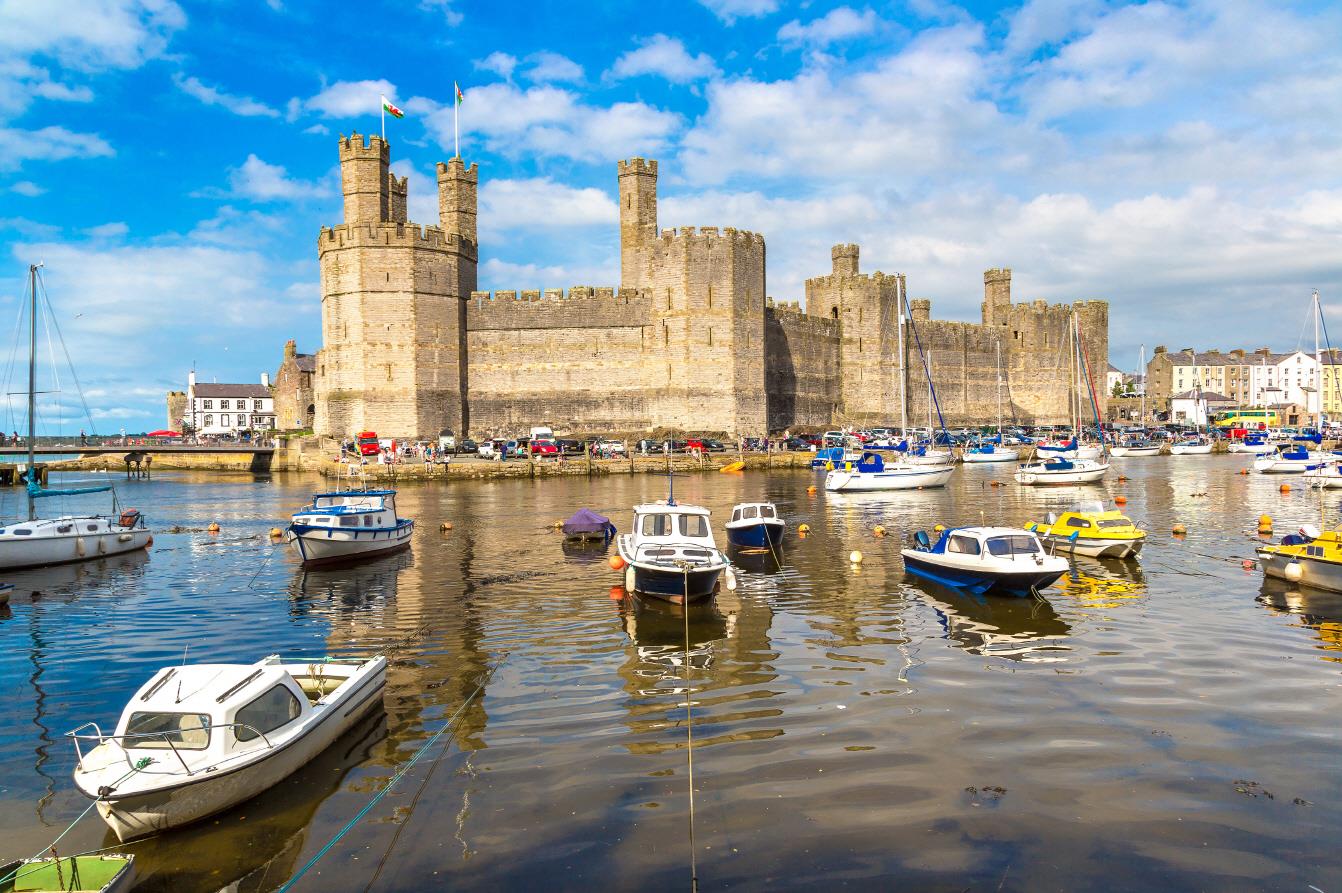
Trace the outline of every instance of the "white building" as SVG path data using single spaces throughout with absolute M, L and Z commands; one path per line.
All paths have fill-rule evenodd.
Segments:
M 276 426 L 274 403 L 267 372 L 262 372 L 259 384 L 197 383 L 194 370 L 189 373 L 186 406 L 182 422 L 185 427 L 203 435 L 234 435 L 243 430 L 273 430 Z
M 1171 400 L 1170 421 L 1201 427 L 1208 426 L 1218 411 L 1233 407 L 1234 401 L 1218 393 L 1209 391 L 1190 390 L 1173 396 Z
M 1201 353 L 1185 350 L 1166 354 L 1171 365 L 1170 386 L 1172 395 L 1199 389 L 1224 394 L 1233 404 L 1248 407 L 1265 407 L 1294 405 L 1305 408 L 1309 415 L 1317 414 L 1319 408 L 1318 367 L 1312 354 L 1299 350 L 1286 353 L 1276 353 L 1264 348 L 1251 353 L 1239 350 L 1224 353 L 1214 350 Z
M 1115 393 L 1115 387 L 1121 388 L 1126 384 L 1127 378 L 1124 372 L 1112 364 L 1109 364 L 1106 377 L 1106 393 L 1111 394 Z

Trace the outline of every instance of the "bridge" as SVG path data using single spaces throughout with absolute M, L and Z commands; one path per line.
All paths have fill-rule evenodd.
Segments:
M 139 442 L 137 437 L 136 442 L 92 444 L 56 444 L 44 443 L 36 446 L 33 451 L 36 456 L 65 455 L 94 456 L 99 455 L 137 453 L 168 454 L 248 454 L 269 456 L 274 454 L 274 447 L 262 447 L 245 444 L 194 444 Z M 28 453 L 27 445 L 0 445 L 0 457 L 26 457 Z

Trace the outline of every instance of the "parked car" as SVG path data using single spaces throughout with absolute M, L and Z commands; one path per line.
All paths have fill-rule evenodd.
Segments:
M 568 439 L 560 439 L 556 441 L 560 453 L 568 455 L 582 455 L 585 451 L 585 445 L 583 441 Z
M 477 454 L 479 447 L 477 442 L 469 438 L 463 438 L 458 440 L 455 450 L 456 454 Z
M 715 439 L 703 439 L 703 448 L 709 452 L 722 452 L 726 450 L 726 447 L 724 443 Z
M 659 440 L 645 439 L 638 441 L 636 447 L 636 451 L 642 454 L 660 454 L 664 452 L 664 442 Z
M 803 436 L 796 435 L 786 439 L 783 444 L 784 448 L 790 451 L 801 452 L 809 451 L 811 447 L 811 443 Z
M 482 458 L 493 459 L 500 457 L 507 458 L 506 452 L 507 446 L 507 442 L 500 439 L 491 439 L 481 442 L 478 448 L 478 453 Z
M 621 441 L 606 439 L 596 441 L 593 445 L 594 452 L 610 456 L 624 456 L 626 452 L 625 444 Z
M 763 451 L 767 449 L 768 441 L 766 438 L 756 437 L 745 437 L 742 446 L 744 451 Z

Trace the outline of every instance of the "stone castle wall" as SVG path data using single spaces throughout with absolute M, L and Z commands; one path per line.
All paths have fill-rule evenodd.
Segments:
M 828 428 L 837 416 L 841 380 L 839 358 L 841 327 L 838 320 L 807 313 L 796 304 L 783 303 L 765 307 L 765 374 L 768 431 L 819 431 Z

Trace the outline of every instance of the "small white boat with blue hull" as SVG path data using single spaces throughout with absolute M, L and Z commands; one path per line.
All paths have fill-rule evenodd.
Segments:
M 306 567 L 378 556 L 409 547 L 414 525 L 414 520 L 396 517 L 395 490 L 351 490 L 315 494 L 312 503 L 297 511 L 293 516 L 287 532 L 287 539 Z
M 742 503 L 733 507 L 732 518 L 725 525 L 729 544 L 739 548 L 766 550 L 777 548 L 783 539 L 786 524 L 777 514 L 776 507 L 771 503 Z
M 857 464 L 846 463 L 843 468 L 837 468 L 828 472 L 825 481 L 825 489 L 830 492 L 850 492 L 929 488 L 945 486 L 956 468 L 952 465 L 915 465 L 900 460 L 887 466 L 881 456 L 872 452 L 866 452 Z
M 617 537 L 617 551 L 627 565 L 625 572 L 626 589 L 681 604 L 712 598 L 725 571 L 730 589 L 736 587 L 727 558 L 716 546 L 709 521 L 709 510 L 698 506 L 677 504 L 673 498 L 666 501 L 635 506 L 631 532 Z
M 915 547 L 902 550 L 906 571 L 913 575 L 976 594 L 995 594 L 1027 596 L 1051 584 L 1069 570 L 1067 559 L 1046 554 L 1034 533 L 1023 529 L 999 527 L 966 527 L 946 529 L 934 545 L 923 530 L 915 534 Z

